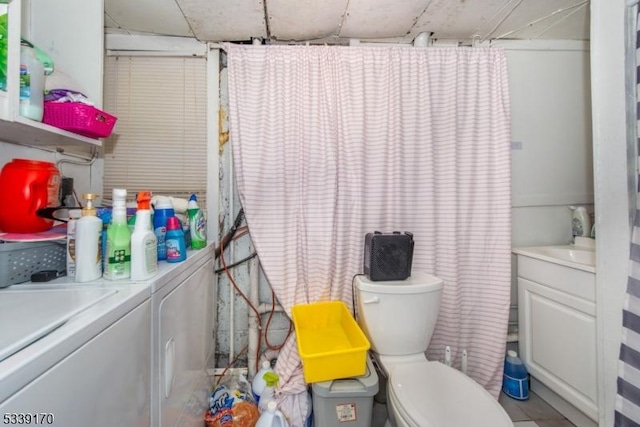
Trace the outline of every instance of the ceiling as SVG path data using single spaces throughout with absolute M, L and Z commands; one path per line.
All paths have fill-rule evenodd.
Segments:
M 411 42 L 420 33 L 430 34 L 432 40 L 456 42 L 460 43 L 500 39 L 523 40 L 534 39 L 589 40 L 590 0 L 133 0 L 105 0 L 105 24 L 107 32 L 131 34 L 152 34 L 193 37 L 201 41 L 215 42 L 226 41 L 248 41 L 257 37 L 272 43 L 309 42 L 336 44 L 345 44 L 351 39 L 405 43 Z

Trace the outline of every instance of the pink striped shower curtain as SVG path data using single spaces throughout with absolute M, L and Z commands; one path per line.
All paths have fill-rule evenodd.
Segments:
M 442 361 L 446 345 L 451 347 L 454 367 L 459 367 L 463 349 L 468 352 L 468 374 L 497 397 L 500 389 L 510 300 L 511 230 L 510 201 L 510 112 L 506 58 L 502 49 L 489 48 L 338 47 L 334 46 L 261 46 L 225 44 L 228 60 L 230 135 L 239 194 L 262 267 L 283 308 L 290 314 L 293 304 L 339 299 L 352 306 L 352 276 L 362 272 L 364 237 L 370 231 L 411 231 L 415 239 L 413 271 L 423 271 L 443 278 L 445 285 L 438 323 L 426 357 Z M 293 335 L 280 354 L 276 368 L 281 377 L 281 405 L 298 426 L 307 401 L 286 397 L 306 390 Z

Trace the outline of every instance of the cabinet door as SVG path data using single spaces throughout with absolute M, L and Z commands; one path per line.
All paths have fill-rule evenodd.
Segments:
M 163 299 L 159 307 L 159 338 L 160 366 L 159 390 L 160 404 L 160 427 L 187 426 L 202 427 L 205 412 L 208 407 L 208 399 L 211 390 L 206 371 L 206 361 L 213 349 L 213 300 L 214 272 L 213 259 L 204 264 Z
M 596 330 L 595 304 L 522 278 L 518 278 L 520 341 L 521 356 L 530 372 L 533 376 L 594 420 L 597 420 Z
M 151 313 L 150 302 L 148 300 L 71 354 L 0 405 L 0 411 L 3 415 L 9 413 L 52 414 L 27 425 L 38 424 L 65 427 L 110 427 L 114 426 L 145 427 L 150 426 L 150 399 L 148 391 L 150 386 L 150 329 Z

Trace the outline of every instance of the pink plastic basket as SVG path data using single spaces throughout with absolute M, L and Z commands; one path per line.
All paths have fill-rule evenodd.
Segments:
M 110 135 L 117 120 L 117 118 L 92 106 L 80 103 L 68 102 L 45 102 L 43 122 L 49 125 L 75 133 L 92 138 L 105 138 Z

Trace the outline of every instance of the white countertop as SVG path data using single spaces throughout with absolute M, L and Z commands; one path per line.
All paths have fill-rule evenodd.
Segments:
M 560 265 L 593 273 L 596 271 L 596 256 L 595 247 L 570 245 L 554 245 L 550 246 L 525 247 L 512 249 L 512 253 Z

